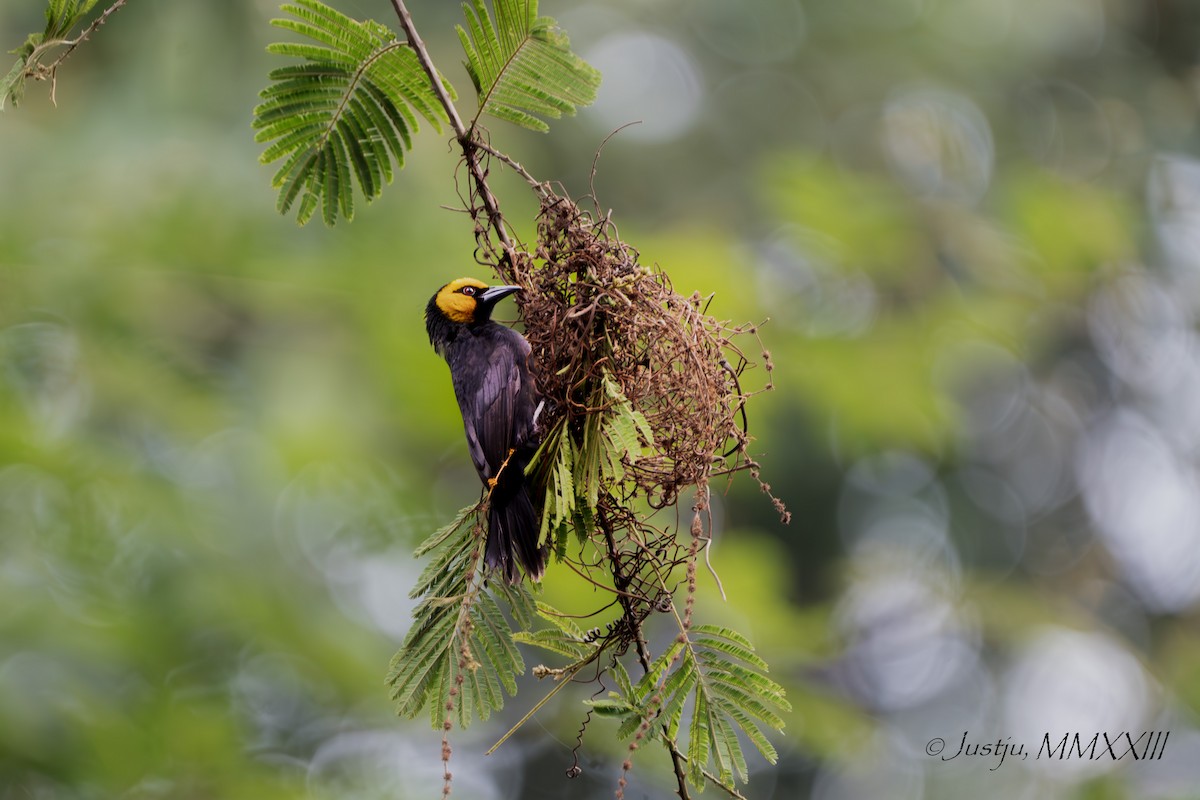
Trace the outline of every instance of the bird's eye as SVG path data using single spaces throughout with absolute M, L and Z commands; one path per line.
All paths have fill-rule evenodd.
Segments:
M 461 289 L 462 293 L 467 296 L 474 296 L 476 293 L 476 288 L 471 286 L 466 286 Z

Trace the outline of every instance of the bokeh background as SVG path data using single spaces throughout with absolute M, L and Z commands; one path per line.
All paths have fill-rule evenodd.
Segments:
M 594 191 L 645 260 L 667 269 L 680 291 L 714 293 L 713 313 L 736 321 L 763 319 L 777 387 L 749 409 L 766 477 L 795 514 L 784 528 L 751 481 L 722 488 L 712 559 L 730 598 L 723 604 L 706 577 L 700 613 L 751 635 L 793 700 L 777 768 L 754 756 L 747 798 L 1200 798 L 1200 140 L 1200 4 L 1186 0 L 563 0 L 543 2 L 606 78 L 597 104 L 542 136 L 493 125 L 493 141 L 537 174 L 586 195 L 594 152 L 608 132 L 636 119 L 603 150 Z M 446 279 L 475 273 L 470 225 L 456 207 L 454 149 L 428 128 L 385 198 L 335 230 L 280 217 L 250 129 L 251 110 L 266 79 L 274 2 L 216 1 L 129 4 L 63 66 L 53 107 L 44 83 L 0 116 L 0 798 L 433 798 L 442 791 L 439 733 L 393 717 L 382 677 L 409 620 L 413 546 L 476 493 L 445 368 L 428 347 L 420 317 L 427 298 Z M 494 757 L 481 753 L 546 690 L 530 679 L 497 720 L 454 734 L 454 795 L 477 798 L 611 797 L 625 752 L 606 720 L 593 721 L 580 754 L 583 777 L 565 779 L 589 686 L 561 696 Z M 1162 759 L 1035 759 L 1044 738 L 1171 731 Z M 453 32 L 458 4 L 413 0 L 412 11 L 441 66 L 472 103 Z M 665 758 L 651 747 L 638 752 L 627 797 L 669 796 Z M 6 51 L 41 26 L 41 1 L 0 5 L 0 43 Z M 925 747 L 939 736 L 952 754 L 966 742 L 1024 744 L 1030 757 L 931 758 Z M 533 206 L 520 182 L 495 174 L 503 208 L 528 237 Z M 335 2 L 353 16 L 392 20 L 383 0 Z M 557 602 L 585 591 L 552 569 L 545 590 Z

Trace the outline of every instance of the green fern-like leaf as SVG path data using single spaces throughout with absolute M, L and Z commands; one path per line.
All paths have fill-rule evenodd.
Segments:
M 503 585 L 489 590 L 482 583 L 483 533 L 479 505 L 463 509 L 451 523 L 433 534 L 417 549 L 418 554 L 432 557 L 413 589 L 413 596 L 423 598 L 414 612 L 415 622 L 394 658 L 387 678 L 399 714 L 411 718 L 428 709 L 433 726 L 442 727 L 450 703 L 460 727 L 467 727 L 474 718 L 487 719 L 493 711 L 503 707 L 504 693 L 516 694 L 516 678 L 524 672 L 524 664 L 514 644 L 512 630 L 495 596 L 502 597 L 519 626 L 526 627 L 532 623 L 536 605 L 524 585 Z
M 580 541 L 586 540 L 595 529 L 595 510 L 602 492 L 610 491 L 624 476 L 626 462 L 638 460 L 644 446 L 653 442 L 652 434 L 645 418 L 623 394 L 618 383 L 605 373 L 593 394 L 592 406 L 602 409 L 589 414 L 582 428 L 578 446 L 563 419 L 549 432 L 526 470 L 538 478 L 533 483 L 545 486 L 540 535 L 541 541 L 554 542 L 561 558 L 572 530 Z
M 527 630 L 515 633 L 513 637 L 515 641 L 535 646 L 553 653 L 564 656 L 578 662 L 590 659 L 597 649 L 598 644 L 586 640 L 583 632 L 572 620 L 543 602 L 537 601 L 537 613 L 540 618 L 550 623 L 552 627 L 533 631 Z
M 45 11 L 47 25 L 44 36 L 45 40 L 62 38 L 90 11 L 98 4 L 99 0 L 50 0 Z
M 589 414 L 583 428 L 582 441 L 575 463 L 575 482 L 579 507 L 590 510 L 595 508 L 602 493 L 610 491 L 624 478 L 626 462 L 636 461 L 642 452 L 643 442 L 650 444 L 654 441 L 646 419 L 624 395 L 618 383 L 605 371 L 599 386 L 593 396 L 592 406 L 602 409 Z
M 540 541 L 557 543 L 560 557 L 565 546 L 564 532 L 572 526 L 579 512 L 576 496 L 575 466 L 577 459 L 574 446 L 564 421 L 560 421 L 547 435 L 527 467 L 527 473 L 537 476 L 535 482 L 545 486 L 545 490 L 539 536 Z
M 704 770 L 711 764 L 722 783 L 732 784 L 735 775 L 744 782 L 749 775 L 738 731 L 772 764 L 778 756 L 763 727 L 781 730 L 785 725 L 780 713 L 792 710 L 782 687 L 766 676 L 767 666 L 747 639 L 731 629 L 699 624 L 664 651 L 632 691 L 641 710 L 627 718 L 618 731 L 621 736 L 632 735 L 646 715 L 654 715 L 665 736 L 675 741 L 686 729 L 686 745 L 682 748 L 688 757 L 689 780 L 701 787 L 705 780 Z M 685 711 L 690 707 L 691 719 L 685 719 Z
M 602 463 L 606 477 L 618 482 L 624 474 L 624 463 L 625 459 L 634 460 L 642 453 L 642 443 L 653 444 L 653 436 L 647 420 L 624 395 L 619 384 L 606 372 L 603 377 L 602 388 L 608 409 L 602 416 L 602 430 L 605 448 Z
M 273 83 L 261 92 L 262 103 L 255 108 L 256 141 L 271 143 L 260 156 L 261 163 L 283 162 L 272 182 L 279 189 L 278 208 L 284 214 L 296 206 L 298 223 L 305 224 L 320 207 L 324 221 L 332 226 L 340 216 L 351 220 L 354 210 L 353 180 L 368 203 L 377 197 L 403 163 L 420 115 L 440 131 L 447 118 L 415 54 L 386 27 L 372 21 L 357 22 L 317 0 L 298 0 L 281 8 L 292 16 L 271 21 L 274 26 L 302 35 L 311 41 L 271 44 L 269 53 L 301 59 L 303 63 L 278 68 L 269 74 Z
M 594 101 L 601 74 L 569 50 L 568 38 L 558 30 L 553 19 L 538 16 L 536 0 L 493 0 L 494 20 L 483 0 L 472 0 L 464 5 L 467 27 L 457 26 L 458 34 L 467 58 L 466 66 L 479 96 L 479 108 L 475 121 L 484 113 L 533 130 L 545 132 L 549 127 L 540 117 L 558 118 Z

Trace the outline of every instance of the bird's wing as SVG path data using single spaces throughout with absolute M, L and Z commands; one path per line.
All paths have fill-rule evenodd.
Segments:
M 529 396 L 528 377 L 524 364 L 526 353 L 518 346 L 525 343 L 522 339 L 504 336 L 495 340 L 492 348 L 480 348 L 474 352 L 481 362 L 471 365 L 473 374 L 482 374 L 482 379 L 474 391 L 466 391 L 460 398 L 470 455 L 482 479 L 494 478 L 514 447 L 519 444 L 516 430 L 530 421 L 516 419 L 522 415 L 528 415 Z

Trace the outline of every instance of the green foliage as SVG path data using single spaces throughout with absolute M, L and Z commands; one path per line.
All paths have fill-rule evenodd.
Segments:
M 595 527 L 595 509 L 602 493 L 613 489 L 624 475 L 626 462 L 638 458 L 644 445 L 652 445 L 653 437 L 644 415 L 624 396 L 618 383 L 605 372 L 593 396 L 592 406 L 598 410 L 588 415 L 577 445 L 564 419 L 553 428 L 531 461 L 527 470 L 546 486 L 541 526 L 541 539 L 555 542 L 560 554 L 565 549 L 569 532 L 574 531 L 581 542 L 591 535 Z
M 531 461 L 528 469 L 531 474 L 539 475 L 546 488 L 544 498 L 539 541 L 555 541 L 561 558 L 567 541 L 564 533 L 574 525 L 577 513 L 582 514 L 588 505 L 577 501 L 575 488 L 576 448 L 567 431 L 567 424 L 562 420 L 550 432 Z
M 1134 238 L 1132 234 L 1134 211 L 1128 199 L 1106 187 L 1083 182 L 1069 181 L 1037 171 L 1013 169 L 1000 190 L 1006 222 L 1028 243 L 1040 261 L 1038 275 L 1050 292 L 1061 295 L 1079 291 L 1101 265 L 1126 262 L 1136 258 Z
M 539 617 L 551 623 L 552 627 L 531 631 L 522 631 L 514 634 L 514 639 L 518 642 L 531 645 L 572 659 L 576 662 L 590 661 L 597 648 L 596 643 L 588 641 L 583 631 L 570 618 L 563 615 L 547 603 L 538 600 L 536 608 Z
M 524 672 L 524 664 L 514 644 L 510 628 L 495 595 L 502 596 L 519 627 L 530 628 L 535 608 L 527 587 L 497 581 L 491 590 L 483 586 L 482 565 L 484 534 L 481 520 L 482 505 L 463 508 L 452 522 L 429 537 L 416 551 L 416 556 L 432 555 L 410 596 L 423 598 L 414 611 L 415 622 L 392 661 L 387 680 L 399 714 L 412 718 L 428 706 L 433 726 L 439 727 L 456 712 L 459 725 L 466 728 L 475 717 L 484 720 L 503 705 L 503 691 L 516 694 L 516 677 Z
M 782 237 L 788 247 L 819 252 L 821 280 L 837 286 L 869 278 L 873 305 L 870 336 L 849 334 L 813 336 L 805 341 L 802 350 L 782 350 L 780 361 L 798 364 L 790 379 L 806 402 L 830 419 L 845 453 L 883 446 L 905 446 L 938 453 L 962 430 L 952 403 L 945 402 L 950 377 L 968 365 L 956 363 L 952 344 L 970 337 L 1023 355 L 1044 331 L 1032 323 L 1047 302 L 1075 304 L 1106 266 L 1134 260 L 1133 210 L 1121 194 L 1100 183 L 1069 180 L 1045 171 L 1012 167 L 997 180 L 993 215 L 985 216 L 914 203 L 890 176 L 839 166 L 833 159 L 780 156 L 763 169 L 763 191 L 779 218 L 795 226 Z M 825 312 L 822 305 L 801 302 L 779 304 L 775 312 L 795 313 L 793 324 L 804 325 Z M 878 414 L 878 397 L 889 396 L 889 414 Z M 945 241 L 929 232 L 945 230 Z
M 567 37 L 556 28 L 553 18 L 537 16 L 537 0 L 494 0 L 495 23 L 482 0 L 473 0 L 463 7 L 467 18 L 467 30 L 458 25 L 458 34 L 467 58 L 466 66 L 479 96 L 479 106 L 476 118 L 485 113 L 535 131 L 548 132 L 548 126 L 538 115 L 554 118 L 575 113 L 576 107 L 593 103 L 600 81 L 600 73 L 572 52 Z
M 0 110 L 2 110 L 6 101 L 11 98 L 14 106 L 18 104 L 23 96 L 24 90 L 25 72 L 28 56 L 20 55 L 18 59 L 8 73 L 0 81 Z M 20 52 L 25 49 L 24 47 L 12 52 Z M 31 35 L 31 41 L 35 35 Z
M 769 667 L 746 638 L 725 626 L 701 625 L 682 631 L 635 685 L 619 659 L 613 658 L 607 670 L 617 687 L 604 698 L 586 701 L 597 715 L 621 719 L 618 735 L 627 739 L 650 720 L 656 730 L 687 754 L 690 782 L 701 788 L 709 777 L 705 773 L 711 763 L 721 784 L 732 787 L 735 777 L 745 782 L 748 772 L 739 734 L 744 735 L 771 764 L 777 761 L 777 752 L 764 733 L 763 724 L 780 731 L 785 723 L 780 714 L 792 711 L 782 686 L 765 676 Z M 514 634 L 516 640 L 573 660 L 559 671 L 564 675 L 574 675 L 598 658 L 604 646 L 590 637 L 568 618 L 545 603 L 537 603 L 538 615 L 553 626 L 542 630 Z
M 626 715 L 619 732 L 624 738 L 633 734 L 646 718 L 655 717 L 665 736 L 674 741 L 687 728 L 683 750 L 688 756 L 689 780 L 701 787 L 705 779 L 704 771 L 711 761 L 722 784 L 732 784 L 735 772 L 742 782 L 748 778 L 747 765 L 738 735 L 739 731 L 773 764 L 778 753 L 767 738 L 759 722 L 780 731 L 785 725 L 780 713 L 792 710 L 780 685 L 767 677 L 768 665 L 755 652 L 752 643 L 730 628 L 700 625 L 681 633 L 673 645 L 661 654 L 644 677 L 633 688 L 632 694 L 619 699 L 618 706 L 626 704 L 633 710 Z M 690 702 L 691 715 L 685 725 L 684 713 Z
M 549 623 L 549 627 L 518 632 L 513 635 L 514 640 L 570 659 L 569 663 L 557 671 L 563 675 L 574 675 L 584 667 L 596 661 L 611 641 L 599 635 L 599 630 L 585 631 L 569 616 L 543 600 L 538 600 L 536 604 L 537 617 L 544 622 Z M 606 669 L 615 679 L 623 694 L 629 698 L 633 695 L 633 685 L 619 659 L 613 658 Z
M 8 73 L 0 81 L 0 110 L 2 110 L 7 99 L 11 98 L 14 107 L 22 100 L 26 78 L 39 73 L 39 58 L 49 50 L 66 43 L 66 36 L 97 4 L 99 0 L 49 0 L 45 13 L 47 24 L 43 33 L 30 33 L 23 45 L 9 52 L 17 55 L 18 59 Z
M 385 26 L 372 20 L 356 21 L 317 0 L 297 0 L 280 8 L 292 16 L 273 20 L 272 24 L 311 41 L 270 44 L 269 53 L 301 59 L 302 63 L 274 69 L 253 115 L 257 141 L 271 144 L 260 156 L 261 163 L 283 162 L 272 179 L 278 192 L 278 210 L 286 215 L 295 205 L 298 223 L 306 224 L 319 209 L 327 226 L 355 215 L 355 184 L 367 203 L 377 198 L 403 163 L 421 116 L 439 131 L 450 118 L 415 51 Z M 600 74 L 571 52 L 567 40 L 547 17 L 538 17 L 536 2 L 497 1 L 495 25 L 481 0 L 465 8 L 470 34 L 459 28 L 469 71 L 479 93 L 479 114 L 486 113 L 542 132 L 548 127 L 533 114 L 558 117 L 594 100 Z M 450 100 L 457 97 L 451 83 L 438 77 Z
M 261 92 L 262 102 L 255 110 L 256 141 L 272 143 L 259 157 L 262 164 L 284 160 L 272 181 L 279 190 L 278 210 L 286 214 L 298 200 L 297 221 L 306 224 L 320 205 L 325 223 L 333 226 L 339 215 L 351 220 L 355 209 L 351 175 L 368 202 L 378 197 L 393 175 L 393 166 L 403 167 L 405 150 L 411 147 L 419 113 L 439 130 L 447 118 L 413 51 L 384 26 L 373 21 L 357 22 L 317 0 L 298 0 L 281 8 L 293 17 L 272 20 L 273 25 L 308 37 L 313 43 L 276 43 L 267 47 L 270 53 L 303 59 L 305 63 L 278 68 L 269 73 L 273 84 Z
M 642 624 L 631 603 L 624 605 L 626 615 L 605 630 L 584 631 L 567 615 L 539 600 L 535 615 L 549 625 L 534 630 L 527 589 L 497 581 L 498 590 L 514 594 L 510 601 L 520 630 L 511 634 L 496 610 L 494 601 L 479 584 L 483 538 L 478 507 L 471 507 L 425 542 L 416 555 L 432 555 L 413 593 L 425 598 L 414 613 L 418 621 L 394 660 L 390 681 L 401 713 L 413 717 L 428 703 L 435 726 L 443 719 L 443 708 L 454 707 L 463 726 L 470 721 L 472 706 L 482 718 L 502 702 L 499 686 L 515 690 L 515 676 L 523 667 L 510 642 L 532 645 L 567 660 L 567 665 L 545 672 L 556 676 L 556 685 L 543 702 L 608 651 L 614 654 L 602 668 L 617 685 L 607 698 L 588 702 L 596 714 L 621 719 L 620 735 L 627 737 L 651 721 L 675 752 L 686 753 L 690 779 L 697 787 L 712 779 L 728 788 L 749 775 L 739 735 L 745 737 L 773 764 L 777 756 L 763 728 L 783 729 L 782 712 L 791 711 L 781 686 L 766 677 L 767 665 L 746 638 L 729 628 L 706 625 L 692 626 L 676 615 L 680 633 L 634 685 L 620 660 Z M 602 372 L 589 404 L 591 408 L 576 438 L 564 419 L 552 430 L 530 464 L 529 473 L 547 484 L 542 531 L 556 537 L 561 558 L 571 531 L 584 543 L 593 535 L 599 500 L 617 490 L 628 465 L 653 438 L 646 421 L 607 372 Z M 617 584 L 637 593 L 648 592 L 649 584 L 626 581 Z M 656 566 L 648 580 L 667 585 Z M 460 703 L 450 691 L 460 683 L 465 684 Z M 649 663 L 642 644 L 636 648 L 644 666 Z M 691 708 L 690 722 L 683 723 L 686 708 Z M 693 547 L 691 569 L 698 549 Z
M 46 12 L 47 26 L 45 38 L 60 38 L 68 32 L 90 11 L 98 4 L 98 0 L 50 0 Z

